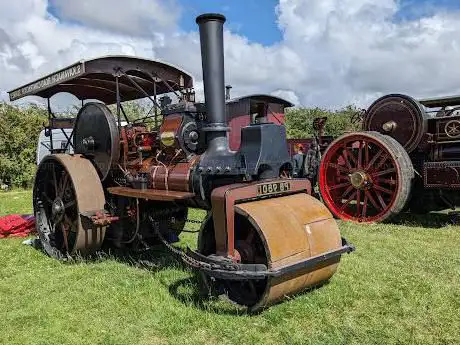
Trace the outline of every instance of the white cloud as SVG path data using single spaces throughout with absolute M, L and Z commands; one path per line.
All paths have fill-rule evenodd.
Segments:
M 450 93 L 459 91 L 459 72 L 455 71 L 454 62 L 459 56 L 458 46 L 460 34 L 459 13 L 446 14 L 440 12 L 431 17 L 407 22 L 394 22 L 394 17 L 399 9 L 397 1 L 389 0 L 372 1 L 368 0 L 325 0 L 319 1 L 281 0 L 279 7 L 279 23 L 284 32 L 284 43 L 305 59 L 305 64 L 300 68 L 307 68 L 308 77 L 300 81 L 310 90 L 302 92 L 299 87 L 292 87 L 302 94 L 301 101 L 308 104 L 326 104 L 339 105 L 355 101 L 368 104 L 370 99 L 381 93 L 396 92 L 404 92 L 417 96 L 424 96 Z
M 59 0 L 50 0 L 50 3 L 57 12 L 61 18 L 73 21 L 85 26 L 121 33 L 137 36 L 149 35 L 154 30 L 159 29 L 161 30 L 173 28 L 180 15 L 180 9 L 173 0 L 135 0 L 125 1 L 103 0 L 81 0 L 77 1 Z
M 283 33 L 283 41 L 270 46 L 250 42 L 243 36 L 225 31 L 226 81 L 233 85 L 232 94 L 236 96 L 252 93 L 269 93 L 287 98 L 297 104 L 336 107 L 355 102 L 365 106 L 382 93 L 402 92 L 417 96 L 432 96 L 460 92 L 460 71 L 455 67 L 460 55 L 460 12 L 436 12 L 432 16 L 410 21 L 395 21 L 394 17 L 401 8 L 398 0 L 280 0 L 277 10 L 279 26 Z M 202 90 L 198 33 L 179 31 L 177 22 L 182 11 L 174 1 L 144 0 L 108 1 L 74 1 L 52 0 L 52 4 L 63 19 L 57 19 L 47 12 L 49 4 L 46 0 L 0 1 L 0 91 L 3 98 L 4 91 L 83 58 L 120 53 L 164 60 L 183 68 L 194 75 L 198 91 Z
M 295 92 L 291 90 L 276 90 L 272 92 L 271 91 L 271 95 L 282 98 L 294 104 L 300 104 L 299 98 Z

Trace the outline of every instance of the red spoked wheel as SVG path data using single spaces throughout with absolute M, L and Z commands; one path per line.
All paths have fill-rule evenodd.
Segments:
M 334 215 L 342 219 L 362 223 L 381 222 L 389 219 L 401 211 L 409 199 L 412 181 L 414 174 L 413 165 L 407 153 L 401 145 L 391 137 L 375 132 L 358 132 L 343 135 L 330 144 L 325 152 L 320 167 L 320 189 L 324 202 Z

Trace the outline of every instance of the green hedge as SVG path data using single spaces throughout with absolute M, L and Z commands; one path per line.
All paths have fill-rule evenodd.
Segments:
M 352 123 L 351 119 L 360 110 L 353 106 L 348 106 L 342 109 L 334 111 L 318 108 L 295 108 L 287 110 L 286 115 L 286 122 L 287 134 L 289 138 L 307 138 L 312 137 L 314 133 L 313 126 L 313 120 L 318 117 L 327 117 L 324 134 L 327 135 L 338 136 L 347 131 L 354 131 L 359 130 L 361 125 L 358 123 Z
M 36 150 L 39 133 L 43 128 L 43 123 L 47 123 L 47 110 L 34 105 L 30 105 L 26 107 L 20 107 L 5 103 L 0 103 L 0 184 L 5 183 L 12 187 L 29 188 L 32 183 L 36 168 Z M 359 129 L 359 125 L 351 123 L 351 117 L 358 111 L 355 107 L 349 106 L 336 112 L 318 108 L 295 108 L 287 111 L 286 122 L 288 137 L 293 138 L 307 138 L 313 136 L 313 130 L 312 126 L 314 118 L 324 116 L 328 117 L 324 134 L 337 136 L 344 132 Z M 133 102 L 127 102 L 123 105 L 130 119 L 142 118 L 150 109 L 146 105 Z
M 39 133 L 43 128 L 43 123 L 47 121 L 46 110 L 33 105 L 26 107 L 19 107 L 4 103 L 0 103 L 0 182 L 12 186 L 26 188 L 30 187 L 35 173 L 36 165 L 36 150 Z

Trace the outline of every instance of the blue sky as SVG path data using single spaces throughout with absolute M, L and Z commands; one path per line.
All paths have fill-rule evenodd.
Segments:
M 418 18 L 423 16 L 427 16 L 431 15 L 436 12 L 440 11 L 459 10 L 460 8 L 460 0 L 401 0 L 401 8 L 397 16 L 399 20 L 400 19 L 404 19 L 409 20 Z
M 181 27 L 185 30 L 196 30 L 196 25 L 194 20 L 196 15 L 206 12 L 217 12 L 225 14 L 228 20 L 228 28 L 234 32 L 247 37 L 252 42 L 257 42 L 266 45 L 270 45 L 282 39 L 282 34 L 277 25 L 275 8 L 279 1 L 276 0 L 178 0 L 183 8 L 183 13 L 181 19 Z M 397 20 L 409 20 L 418 18 L 424 16 L 430 15 L 439 10 L 460 10 L 460 0 L 399 0 L 401 4 L 401 10 L 397 15 Z
M 223 13 L 227 18 L 228 23 L 227 27 L 233 32 L 247 37 L 250 41 L 268 45 L 281 40 L 282 35 L 277 26 L 275 8 L 278 2 L 277 0 L 196 0 L 192 1 L 186 0 L 179 0 L 183 9 L 183 13 L 181 19 L 181 25 L 184 30 L 196 30 L 195 18 L 197 14 L 208 12 L 216 12 Z
M 225 28 L 230 29 L 230 35 L 225 43 L 230 52 L 226 58 L 226 75 L 235 95 L 254 93 L 270 93 L 287 99 L 296 104 L 333 107 L 339 107 L 352 103 L 364 106 L 383 94 L 393 92 L 405 93 L 415 97 L 430 97 L 460 93 L 460 71 L 455 68 L 460 58 L 460 0 L 284 0 L 162 0 L 14 0 L 0 11 L 0 34 L 0 53 L 7 57 L 0 60 L 0 100 L 5 95 L 4 91 L 16 85 L 52 71 L 57 66 L 65 66 L 80 59 L 109 54 L 123 54 L 157 58 L 181 67 L 194 75 L 199 89 L 201 66 L 197 35 L 182 34 L 197 31 L 195 16 L 205 12 L 221 12 L 228 18 Z M 387 13 L 390 2 L 395 2 L 398 13 L 392 18 L 376 15 L 376 11 Z M 278 26 L 277 5 L 282 15 L 283 26 L 290 37 L 284 37 Z M 434 16 L 428 21 L 412 21 L 425 16 Z M 236 39 L 230 36 L 239 35 L 248 40 Z M 372 30 L 362 30 L 372 22 Z M 23 10 L 24 6 L 28 7 L 26 17 Z M 330 11 L 324 12 L 324 2 Z M 390 19 L 394 25 L 387 25 Z M 43 10 L 46 5 L 49 12 Z
M 279 29 L 277 22 L 276 7 L 278 0 L 176 0 L 182 8 L 182 14 L 179 25 L 184 31 L 192 31 L 196 30 L 195 18 L 198 14 L 208 12 L 216 12 L 225 14 L 228 20 L 227 27 L 234 33 L 244 36 L 251 42 L 256 42 L 267 46 L 282 40 L 282 33 Z M 428 16 L 440 10 L 460 10 L 460 0 L 399 0 L 401 9 L 394 20 L 410 20 L 425 16 Z M 59 17 L 59 15 L 51 5 L 48 9 L 52 15 Z

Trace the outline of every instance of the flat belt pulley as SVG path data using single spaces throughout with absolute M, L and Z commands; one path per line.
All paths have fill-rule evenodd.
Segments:
M 113 165 L 117 163 L 119 158 L 120 146 L 119 134 L 115 118 L 106 105 L 94 102 L 90 102 L 85 104 L 78 113 L 74 129 L 74 143 L 75 153 L 82 154 L 91 160 L 96 167 L 100 176 L 101 180 L 105 179 Z

